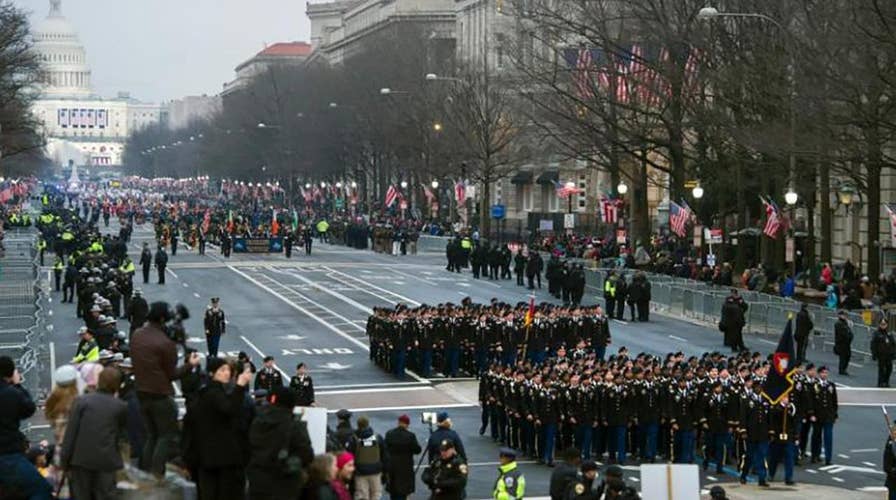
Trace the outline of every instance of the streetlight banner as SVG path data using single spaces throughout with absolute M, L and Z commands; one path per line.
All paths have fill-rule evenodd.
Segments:
M 889 215 L 890 228 L 891 236 L 891 247 L 896 248 L 896 203 L 889 203 L 885 205 Z

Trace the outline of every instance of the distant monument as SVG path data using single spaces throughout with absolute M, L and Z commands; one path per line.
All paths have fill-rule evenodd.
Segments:
M 71 168 L 71 173 L 70 177 L 68 181 L 68 189 L 71 191 L 77 191 L 80 187 L 80 183 L 77 164 L 73 160 L 69 160 L 69 164 Z

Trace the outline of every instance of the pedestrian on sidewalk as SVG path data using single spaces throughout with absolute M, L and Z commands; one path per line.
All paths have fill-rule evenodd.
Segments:
M 890 379 L 893 367 L 893 358 L 896 353 L 896 339 L 893 334 L 888 331 L 888 324 L 886 319 L 881 319 L 878 328 L 872 336 L 871 345 L 872 358 L 878 362 L 878 377 L 877 386 L 883 388 L 890 387 Z
M 355 457 L 354 496 L 355 500 L 379 500 L 382 495 L 382 472 L 386 470 L 389 459 L 382 436 L 375 433 L 370 426 L 369 420 L 366 416 L 362 416 L 357 419 L 357 430 L 351 441 L 348 451 Z
M 387 432 L 384 439 L 386 452 L 389 460 L 385 469 L 386 479 L 386 490 L 390 495 L 390 500 L 404 500 L 415 492 L 415 486 L 414 455 L 421 453 L 422 449 L 414 433 L 409 431 L 410 419 L 409 415 L 403 414 L 398 419 L 397 427 Z
M 847 370 L 851 356 L 851 344 L 854 338 L 854 335 L 847 319 L 847 312 L 841 309 L 838 313 L 838 319 L 835 324 L 834 333 L 834 353 L 839 357 L 839 374 L 845 376 L 849 376 Z
M 808 311 L 808 307 L 806 303 L 802 303 L 800 310 L 796 316 L 796 329 L 794 337 L 796 344 L 797 363 L 806 363 L 806 350 L 809 337 L 814 329 L 814 325 Z
M 36 412 L 36 406 L 27 390 L 21 386 L 21 376 L 15 366 L 14 361 L 9 357 L 3 355 L 0 359 L 0 496 L 5 492 L 15 492 L 25 498 L 42 500 L 51 498 L 52 489 L 50 484 L 40 475 L 38 471 L 27 459 L 24 452 L 26 448 L 26 439 L 20 430 L 21 421 L 30 417 Z

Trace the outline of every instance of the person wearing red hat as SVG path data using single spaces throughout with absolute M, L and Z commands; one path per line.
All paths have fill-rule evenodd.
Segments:
M 336 458 L 336 480 L 332 484 L 340 500 L 344 499 L 347 494 L 351 499 L 350 486 L 352 482 L 355 471 L 355 456 L 351 453 L 346 451 L 338 454 Z
M 389 460 L 385 471 L 386 477 L 386 490 L 390 495 L 391 500 L 404 500 L 415 492 L 414 455 L 421 453 L 422 449 L 414 433 L 409 431 L 410 419 L 408 415 L 404 414 L 398 418 L 398 426 L 387 432 L 384 440 Z

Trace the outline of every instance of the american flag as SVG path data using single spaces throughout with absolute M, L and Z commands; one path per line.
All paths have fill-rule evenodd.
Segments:
M 387 190 L 385 197 L 385 206 L 389 207 L 394 204 L 396 200 L 400 199 L 400 193 L 394 185 L 390 184 Z
M 690 212 L 687 208 L 685 208 L 670 200 L 669 217 L 670 228 L 677 236 L 682 238 L 685 237 L 687 224 L 691 217 Z
M 591 50 L 586 48 L 579 49 L 577 58 L 575 64 L 575 72 L 574 76 L 576 89 L 580 99 L 587 99 L 593 97 L 593 92 L 591 86 L 591 81 L 590 70 L 593 60 Z
M 692 210 L 688 203 L 683 199 L 681 201 L 681 206 L 687 210 L 690 215 L 690 221 L 694 223 L 695 225 L 698 221 L 697 220 L 697 216 L 694 210 Z
M 455 183 L 455 197 L 458 204 L 464 203 L 466 199 L 466 187 L 464 181 L 460 180 Z
M 581 191 L 578 187 L 574 186 L 570 187 L 556 180 L 552 180 L 555 187 L 556 196 L 559 198 L 565 198 L 565 197 L 577 194 Z
M 766 222 L 763 231 L 764 234 L 773 239 L 776 238 L 783 224 L 778 207 L 773 201 L 764 199 L 760 197 L 765 206 L 766 214 Z
M 607 224 L 615 224 L 618 222 L 619 200 L 615 199 L 603 198 L 600 203 L 601 207 L 601 213 L 600 213 L 602 221 Z

